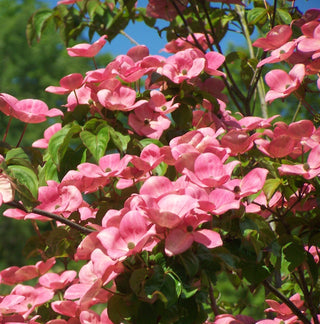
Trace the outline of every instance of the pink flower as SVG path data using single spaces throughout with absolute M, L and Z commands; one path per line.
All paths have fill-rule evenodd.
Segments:
M 66 5 L 71 4 L 73 4 L 77 2 L 81 1 L 83 0 L 62 0 L 57 2 L 58 5 L 62 4 Z
M 102 106 L 109 110 L 114 110 L 129 111 L 134 109 L 142 103 L 138 101 L 135 105 L 136 95 L 136 91 L 130 88 L 131 87 L 124 86 L 116 79 L 114 83 L 113 80 L 102 85 L 106 87 L 98 91 L 97 96 L 99 101 Z
M 64 95 L 69 93 L 74 90 L 80 88 L 82 85 L 84 80 L 82 75 L 78 73 L 74 73 L 63 77 L 60 81 L 60 87 L 54 86 L 50 86 L 45 89 L 45 91 L 52 93 Z
M 290 70 L 289 74 L 282 70 L 277 69 L 271 71 L 266 74 L 265 78 L 266 82 L 270 88 L 266 95 L 265 99 L 268 103 L 278 98 L 282 98 L 286 97 L 291 93 L 298 89 L 302 82 L 305 75 L 305 66 L 302 64 L 297 64 Z
M 297 323 L 298 318 L 297 317 L 297 316 L 293 314 L 291 309 L 285 304 L 283 303 L 281 304 L 273 300 L 266 299 L 266 302 L 269 304 L 270 308 L 265 309 L 265 312 L 273 312 L 277 313 L 276 319 L 280 319 L 284 321 L 285 321 L 286 324 L 292 324 Z M 299 294 L 300 293 L 298 293 L 294 295 L 289 299 L 299 310 L 304 311 L 303 306 L 304 302 L 301 298 Z
M 54 134 L 60 130 L 62 126 L 61 123 L 56 123 L 48 127 L 44 132 L 44 138 L 42 139 L 36 140 L 32 145 L 32 147 L 43 148 L 48 148 L 48 146 L 50 139 Z
M 213 213 L 215 215 L 221 215 L 229 210 L 235 209 L 239 209 L 240 205 L 240 201 L 236 196 L 234 192 L 225 189 L 217 188 L 210 192 L 208 199 L 209 205 L 211 205 L 210 209 L 207 207 L 209 211 Z
M 166 44 L 164 49 L 163 50 L 163 51 L 171 53 L 176 53 L 180 51 L 182 51 L 188 48 L 196 47 L 196 43 L 191 35 L 188 35 L 186 39 L 182 37 L 177 39 L 175 39 Z M 201 33 L 193 33 L 193 35 L 197 41 L 205 51 L 206 50 L 208 49 L 208 45 L 207 40 L 205 35 Z M 213 44 L 214 42 L 213 38 L 209 34 L 208 36 L 210 44 Z
M 108 309 L 104 309 L 101 314 L 100 317 L 98 314 L 91 310 L 82 311 L 79 316 L 80 322 L 82 324 L 113 324 L 113 323 L 109 318 L 108 313 Z
M 296 45 L 294 41 L 293 41 L 285 43 L 283 46 L 272 51 L 270 56 L 264 59 L 258 63 L 257 67 L 260 67 L 266 64 L 280 62 L 289 59 L 290 57 L 294 52 Z
M 166 99 L 163 93 L 159 91 L 155 90 L 150 91 L 150 96 L 149 105 L 154 111 L 164 115 L 172 112 L 178 108 L 180 104 L 179 103 L 175 103 L 175 105 L 173 102 L 175 98 L 172 98 L 170 101 L 166 101 Z
M 270 141 L 263 139 L 258 139 L 254 141 L 257 145 L 259 150 L 263 152 L 265 154 L 269 156 L 279 158 L 284 157 L 290 155 L 293 151 L 295 146 L 295 142 L 293 138 L 287 134 L 281 134 L 277 136 L 276 136 Z
M 175 83 L 181 83 L 185 80 L 188 80 L 197 77 L 204 69 L 206 64 L 206 60 L 204 56 L 201 51 L 197 49 L 190 48 L 183 51 L 179 52 L 172 56 L 168 58 L 162 69 L 161 73 Z
M 225 59 L 225 58 L 222 54 L 215 52 L 212 51 L 205 54 L 206 62 L 204 71 L 205 70 L 209 75 L 216 76 L 224 76 L 225 78 L 225 73 L 221 72 L 222 71 L 216 70 L 224 63 Z
M 20 101 L 17 99 L 7 94 L 3 93 L 0 96 L 0 109 L 4 114 L 9 115 L 26 123 L 40 123 L 46 121 L 46 117 L 52 117 L 61 116 L 64 114 L 58 109 L 54 108 L 49 110 L 48 106 L 43 101 L 36 99 L 24 99 Z
M 125 214 L 122 218 L 120 222 L 119 227 L 114 227 L 110 226 L 101 231 L 97 236 L 101 243 L 107 251 L 107 255 L 114 259 L 122 259 L 127 256 L 140 252 L 148 242 L 151 236 L 155 234 L 154 227 L 150 227 L 147 223 L 146 218 L 136 211 L 132 210 Z
M 176 9 L 172 4 L 170 0 L 149 0 L 149 2 L 146 9 L 146 15 L 150 17 L 159 18 L 164 19 L 170 21 L 174 19 L 178 14 L 178 13 Z M 186 8 L 187 0 L 183 0 L 176 3 L 180 11 L 182 11 Z
M 158 199 L 153 199 L 149 196 L 143 196 L 143 198 L 146 202 L 147 205 L 145 209 L 151 221 L 159 226 L 167 228 L 172 229 L 178 226 L 184 222 L 184 218 L 191 214 L 195 208 L 200 207 L 196 199 L 188 195 L 184 194 L 179 195 L 177 194 L 170 193 Z
M 78 44 L 72 47 L 67 49 L 69 56 L 76 57 L 95 57 L 105 44 L 107 36 L 103 34 L 97 41 L 92 44 L 91 45 L 86 43 Z
M 230 131 L 223 136 L 221 140 L 221 144 L 222 146 L 230 148 L 231 152 L 231 155 L 235 155 L 242 154 L 245 152 L 249 151 L 253 146 L 253 142 L 256 137 L 260 135 L 256 134 L 249 136 L 247 132 L 245 130 L 239 129 L 231 129 Z
M 1 319 L 1 314 L 8 314 L 17 312 L 19 309 L 19 305 L 25 298 L 24 296 L 18 295 L 9 295 L 2 297 L 1 295 L 0 298 L 0 321 Z M 23 316 L 20 320 L 24 322 Z
M 128 56 L 135 62 L 139 62 L 140 61 L 145 57 L 149 56 L 149 49 L 144 45 L 137 45 L 128 50 L 127 55 Z
M 222 245 L 223 243 L 221 239 L 220 234 L 212 230 L 206 229 L 201 229 L 193 231 L 194 230 L 188 229 L 193 226 L 189 226 L 185 229 L 179 228 L 175 228 L 169 232 L 165 240 L 165 253 L 169 256 L 177 255 L 185 251 L 191 246 L 194 241 L 202 244 L 208 248 L 211 249 Z
M 49 258 L 46 262 L 42 261 L 37 262 L 35 265 L 30 265 L 24 266 L 20 268 L 16 266 L 13 266 L 3 270 L 0 273 L 0 283 L 4 284 L 11 285 L 32 279 L 44 274 L 55 264 L 55 258 Z
M 220 186 L 228 181 L 235 166 L 241 162 L 237 161 L 233 161 L 228 163 L 224 165 L 221 160 L 216 154 L 210 153 L 203 153 L 196 158 L 194 162 L 194 171 L 191 171 L 185 168 L 182 172 L 187 175 L 190 180 L 201 187 L 216 187 Z
M 49 273 L 45 274 L 39 278 L 39 283 L 44 287 L 49 288 L 54 290 L 63 289 L 68 285 L 73 282 L 77 274 L 76 271 L 70 270 L 66 271 L 65 271 L 60 274 L 54 273 Z
M 54 108 L 49 110 L 47 105 L 43 101 L 35 99 L 25 99 L 20 101 L 15 105 L 15 109 L 13 115 L 16 118 L 26 123 L 40 123 L 45 121 L 47 117 L 52 117 L 61 116 L 64 114 L 58 109 Z
M 320 24 L 316 23 L 311 26 L 314 28 L 313 33 L 313 35 L 309 37 L 302 37 L 298 40 L 298 44 L 297 47 L 299 51 L 307 53 L 312 53 L 320 50 Z
M 228 182 L 224 185 L 224 187 L 232 191 L 236 194 L 237 197 L 246 197 L 256 193 L 262 189 L 266 180 L 267 175 L 269 171 L 267 169 L 259 168 L 254 168 L 241 179 L 233 179 Z
M 294 164 L 290 165 L 286 164 L 282 164 L 278 169 L 280 173 L 280 174 L 295 175 L 300 175 L 304 177 L 306 179 L 311 179 L 319 175 L 320 173 L 320 145 L 315 146 L 310 152 L 306 163 L 302 164 Z
M 4 113 L 4 114 L 8 116 L 12 116 L 12 114 L 16 104 L 17 104 L 19 100 L 12 96 L 8 94 L 4 93 L 0 93 L 0 111 Z
M 277 49 L 282 46 L 289 41 L 290 37 L 291 37 L 292 33 L 291 27 L 287 25 L 277 25 L 268 32 L 265 38 L 260 38 L 256 40 L 253 44 L 253 46 L 262 48 L 265 51 L 273 50 Z
M 162 136 L 163 131 L 169 128 L 171 123 L 170 119 L 157 112 L 155 112 L 147 102 L 140 107 L 136 108 L 129 116 L 128 123 L 132 128 L 138 135 L 145 136 L 151 138 L 158 139 Z
M 229 314 L 222 314 L 217 316 L 216 316 L 214 321 L 213 324 L 254 324 L 256 321 L 252 318 L 248 316 L 239 314 L 234 316 Z
M 16 312 L 20 314 L 26 318 L 32 313 L 35 308 L 39 306 L 44 304 L 53 298 L 54 294 L 52 290 L 42 287 L 35 287 L 24 285 L 19 284 L 11 291 L 11 295 L 25 296 L 25 298 L 18 306 L 22 309 Z
M 118 55 L 115 60 L 107 65 L 105 74 L 107 71 L 112 75 L 117 75 L 124 81 L 130 83 L 130 82 L 134 82 L 140 79 L 145 73 L 146 69 L 141 68 L 140 64 L 136 62 L 135 62 L 133 58 L 127 55 Z M 137 57 L 134 58 L 137 59 Z
M 11 180 L 9 178 L 4 172 L 0 173 L 0 205 L 3 203 L 7 203 L 13 201 L 14 199 L 14 191 Z M 3 158 L 1 154 L 0 157 L 0 163 L 2 162 L 1 159 L 1 157 L 3 161 Z

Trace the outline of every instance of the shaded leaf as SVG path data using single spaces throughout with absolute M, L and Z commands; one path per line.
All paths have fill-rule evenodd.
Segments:
M 75 123 L 71 124 L 69 124 L 65 126 L 51 137 L 50 140 L 48 147 L 48 151 L 51 157 L 53 162 L 59 167 L 61 161 L 63 157 L 66 152 L 71 140 L 73 136 L 81 131 L 81 130 L 80 126 Z
M 247 19 L 248 23 L 254 25 L 258 23 L 263 21 L 267 16 L 268 11 L 264 8 L 258 7 L 250 10 L 247 14 Z
M 84 131 L 80 132 L 80 137 L 83 143 L 88 149 L 91 153 L 97 162 L 98 162 L 100 158 L 104 155 L 109 141 L 109 131 L 107 127 L 105 127 L 100 129 L 97 135 L 94 134 L 88 131 Z

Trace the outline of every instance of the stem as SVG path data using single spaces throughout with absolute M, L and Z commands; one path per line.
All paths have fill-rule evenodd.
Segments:
M 4 143 L 8 134 L 9 130 L 13 117 L 11 116 L 10 116 L 6 129 L 3 139 L 3 141 Z
M 17 144 L 16 147 L 20 147 L 18 146 L 20 145 L 24 135 L 26 131 L 26 129 L 28 125 L 29 124 L 25 123 L 24 128 Z
M 36 208 L 34 208 L 30 211 L 26 210 L 26 209 L 21 203 L 13 202 L 8 202 L 7 205 L 12 207 L 17 208 L 27 213 L 33 213 L 53 219 L 71 227 L 75 229 L 84 234 L 89 234 L 96 231 L 82 226 L 61 216 Z
M 307 284 L 305 280 L 304 273 L 301 266 L 298 267 L 298 272 L 301 284 L 301 287 L 305 298 L 306 304 L 307 304 L 310 311 L 315 324 L 319 324 L 319 322 L 317 314 L 318 312 L 313 302 L 312 303 L 312 298 L 310 292 L 309 292 Z
M 92 57 L 92 59 L 96 70 L 98 68 L 97 65 L 96 61 L 94 57 Z M 78 97 L 77 100 L 78 102 Z M 75 91 L 75 93 L 76 93 L 76 92 Z M 78 103 L 79 105 L 79 102 Z
M 75 90 L 73 90 L 77 103 L 78 106 L 79 104 L 79 100 L 76 92 L 76 88 Z M 95 60 L 94 63 L 95 65 Z M 94 58 L 93 59 L 94 61 Z
M 227 62 L 223 62 L 223 67 L 225 70 L 229 80 L 230 80 L 231 84 L 228 83 L 226 79 L 224 79 L 224 82 L 227 88 L 231 98 L 241 114 L 244 114 L 244 112 L 238 101 L 235 97 L 234 95 L 235 95 L 239 98 L 241 102 L 245 102 L 246 99 L 238 87 L 237 84 L 233 78 L 232 74 L 229 69 L 226 63 Z M 217 39 L 214 29 L 214 26 L 213 26 L 204 0 L 201 0 L 200 2 L 204 11 L 206 17 L 209 24 L 211 33 L 214 39 L 214 43 L 216 48 L 219 53 L 223 55 L 223 52 L 218 42 L 216 41 Z M 209 49 L 213 50 L 211 44 L 210 45 Z
M 302 105 L 302 97 L 299 101 L 299 103 L 294 115 L 292 119 L 292 123 L 295 122 L 298 115 L 301 109 Z
M 293 313 L 294 314 L 305 324 L 310 324 L 310 322 L 302 312 L 288 299 L 280 292 L 274 287 L 266 280 L 264 280 L 263 283 L 264 287 L 269 290 L 277 297 L 289 307 Z
M 188 24 L 183 14 L 179 8 L 176 4 L 174 0 L 170 0 L 171 3 L 175 8 L 177 12 L 181 18 L 184 24 L 184 25 L 188 32 L 191 36 L 197 47 L 200 50 L 204 53 L 206 52 L 202 47 L 200 43 L 199 43 L 192 30 Z
M 128 38 L 130 42 L 131 42 L 137 46 L 140 45 L 137 41 L 136 41 L 129 35 L 123 30 L 120 30 L 120 34 L 121 34 L 127 38 Z
M 271 27 L 272 29 L 275 25 L 276 12 L 277 8 L 277 0 L 274 0 L 273 13 L 271 25 Z
M 210 48 L 211 52 L 213 50 L 212 45 L 209 38 L 208 34 L 208 30 L 205 28 L 204 19 L 201 18 L 199 13 L 198 6 L 192 1 L 190 1 L 190 3 L 193 9 L 193 11 L 196 15 L 197 18 L 201 26 L 203 32 L 205 36 L 207 42 L 208 48 Z
M 212 310 L 215 316 L 218 316 L 220 313 L 216 303 L 216 301 L 214 296 L 213 289 L 211 281 L 209 283 L 209 289 L 210 305 Z
M 244 35 L 248 46 L 250 58 L 256 59 L 254 52 L 251 39 L 250 40 L 250 35 L 246 19 L 245 20 L 244 8 L 241 7 L 243 6 L 235 5 L 235 9 L 237 13 L 239 16 L 243 32 Z M 267 118 L 267 106 L 265 100 L 265 94 L 264 85 L 260 77 L 261 76 L 259 76 L 257 84 L 257 89 L 260 101 L 261 109 L 262 114 L 263 118 Z M 246 103 L 246 112 L 250 114 L 250 104 L 249 106 L 250 101 L 248 100 Z

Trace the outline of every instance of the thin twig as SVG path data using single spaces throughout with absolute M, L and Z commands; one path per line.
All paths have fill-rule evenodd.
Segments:
M 11 116 L 10 116 L 6 129 L 5 133 L 3 137 L 3 141 L 4 143 L 8 134 L 9 130 L 13 117 Z
M 129 35 L 123 30 L 120 30 L 120 34 L 121 34 L 127 38 L 128 38 L 130 42 L 131 42 L 137 46 L 141 45 Z
M 63 217 L 50 212 L 45 211 L 37 208 L 33 208 L 31 211 L 26 210 L 26 209 L 21 203 L 13 202 L 8 202 L 7 205 L 11 207 L 17 208 L 25 212 L 29 213 L 33 213 L 50 218 L 51 219 L 58 221 L 75 229 L 84 234 L 89 234 L 95 231 L 95 230 L 84 227 L 67 219 Z
M 210 281 L 209 285 L 209 289 L 210 305 L 212 310 L 215 316 L 218 316 L 219 314 L 220 313 L 218 308 L 216 302 L 214 295 L 212 284 Z
M 28 125 L 26 122 L 22 132 L 18 142 L 16 146 L 16 147 L 20 147 L 18 146 L 20 145 L 24 135 L 26 131 L 26 129 Z
M 310 324 L 310 322 L 302 312 L 287 298 L 279 291 L 274 287 L 266 280 L 263 282 L 264 287 L 269 290 L 284 303 L 290 308 L 293 313 L 294 314 L 305 324 Z

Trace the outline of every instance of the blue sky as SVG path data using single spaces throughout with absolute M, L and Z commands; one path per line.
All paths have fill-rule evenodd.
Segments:
M 136 22 L 135 24 L 131 23 L 126 30 L 127 33 L 140 44 L 146 45 L 149 49 L 151 54 L 165 54 L 158 52 L 166 45 L 166 40 L 159 38 L 158 33 L 154 30 L 150 28 L 143 23 Z M 129 49 L 134 45 L 126 37 L 122 35 L 118 35 L 112 42 L 105 45 L 104 50 L 113 54 L 114 56 L 122 54 L 126 54 Z M 307 10 L 311 8 L 320 8 L 320 0 L 296 0 L 295 4 L 301 12 L 305 12 Z M 149 2 L 146 0 L 138 0 L 138 6 L 145 6 Z M 46 0 L 50 6 L 55 6 L 57 2 L 56 0 Z M 226 44 L 231 41 L 235 41 L 230 39 L 225 38 L 224 43 Z M 160 27 L 160 23 L 165 24 L 166 22 L 160 20 L 156 25 Z M 238 37 L 237 41 L 241 41 Z

